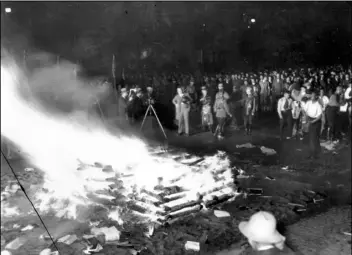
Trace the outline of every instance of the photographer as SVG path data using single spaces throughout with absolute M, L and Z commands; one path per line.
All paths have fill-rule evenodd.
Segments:
M 156 96 L 152 87 L 151 86 L 147 86 L 147 92 L 144 97 L 144 102 L 145 106 L 147 106 L 148 107 L 151 103 L 151 105 L 155 105 L 155 100 Z
M 130 89 L 127 105 L 127 112 L 128 118 L 130 122 L 130 124 L 133 124 L 135 122 L 136 118 L 135 104 L 134 104 L 136 96 L 136 89 Z
M 124 123 L 127 119 L 128 120 L 127 110 L 128 98 L 128 93 L 126 88 L 122 88 L 121 91 L 121 96 L 119 97 L 118 104 L 118 110 L 119 120 L 120 124 Z

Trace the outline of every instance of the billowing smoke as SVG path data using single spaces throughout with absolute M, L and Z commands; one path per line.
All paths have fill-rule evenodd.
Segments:
M 49 54 L 39 53 L 35 54 L 32 54 L 26 58 L 26 81 L 22 80 L 18 88 L 20 93 L 26 100 L 31 102 L 51 113 L 59 113 L 63 114 L 72 113 L 78 111 L 87 113 L 94 104 L 105 97 L 112 92 L 109 87 L 105 86 L 98 82 L 95 84 L 91 81 L 86 81 L 81 78 L 77 77 L 77 72 L 80 67 L 67 61 L 62 61 L 58 64 L 55 57 L 54 57 Z
M 66 62 L 58 66 L 47 60 L 51 57 L 41 56 L 38 65 L 32 66 L 26 71 L 21 70 L 12 59 L 3 59 L 1 66 L 1 135 L 5 137 L 30 157 L 30 161 L 45 173 L 45 188 L 54 192 L 50 197 L 58 199 L 70 199 L 74 197 L 80 197 L 76 204 L 83 204 L 87 202 L 81 198 L 86 196 L 86 183 L 80 172 L 76 170 L 81 162 L 93 165 L 96 161 L 106 165 L 113 165 L 120 169 L 124 169 L 131 165 L 137 165 L 150 156 L 144 143 L 138 139 L 108 132 L 101 122 L 86 115 L 86 110 L 93 101 L 104 96 L 109 91 L 105 87 L 93 87 L 86 82 L 79 79 L 72 74 L 74 65 Z M 96 175 L 93 170 L 92 176 Z

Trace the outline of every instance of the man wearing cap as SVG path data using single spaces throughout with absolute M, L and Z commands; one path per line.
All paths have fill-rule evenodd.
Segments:
M 194 84 L 194 80 L 195 79 L 191 78 L 190 82 L 186 89 L 187 89 L 187 92 L 192 99 L 191 106 L 191 107 L 193 111 L 196 107 L 196 104 L 198 97 L 196 89 Z
M 252 121 L 255 114 L 256 108 L 256 103 L 255 98 L 253 94 L 253 90 L 251 87 L 247 87 L 246 91 L 246 95 L 243 100 L 243 116 L 245 131 L 247 135 L 251 135 L 252 129 Z
M 276 77 L 273 81 L 272 86 L 272 93 L 274 106 L 278 101 L 281 96 L 282 96 L 283 88 L 283 81 L 280 77 L 280 74 L 278 73 L 277 72 Z
M 290 95 L 288 91 L 285 91 L 283 97 L 279 99 L 278 103 L 277 108 L 278 115 L 280 119 L 280 139 L 282 140 L 284 136 L 284 128 L 286 124 L 288 128 L 288 134 L 286 138 L 289 139 L 292 137 L 292 99 L 290 99 Z
M 279 233 L 276 228 L 277 226 L 277 222 L 274 215 L 272 213 L 264 211 L 259 211 L 250 217 L 249 221 L 243 221 L 239 223 L 239 229 L 242 234 L 246 237 L 249 243 L 253 250 L 252 254 L 272 255 L 279 254 L 294 254 L 294 252 L 285 245 L 286 238 Z
M 213 130 L 213 118 L 211 106 L 211 98 L 208 94 L 207 88 L 204 86 L 203 85 L 201 89 L 202 95 L 200 102 L 202 104 L 201 115 L 201 120 L 203 132 L 207 130 L 212 132 Z
M 230 97 L 230 107 L 232 115 L 233 115 L 231 125 L 235 130 L 239 130 L 238 122 L 239 124 L 241 117 L 240 105 L 242 97 L 242 95 L 240 91 L 239 90 L 238 86 L 234 85 L 233 88 L 233 90 Z
M 318 96 L 316 92 L 312 90 L 311 99 L 304 106 L 304 110 L 308 118 L 309 126 L 309 140 L 310 154 L 309 158 L 311 159 L 313 158 L 317 158 L 321 150 L 320 141 L 321 120 L 323 112 L 322 106 L 318 100 Z
M 218 87 L 218 91 L 215 97 L 214 107 L 214 111 L 216 115 L 217 121 L 218 124 L 214 133 L 214 136 L 218 136 L 219 140 L 223 138 L 224 128 L 227 115 L 231 116 L 232 118 L 232 114 L 230 113 L 227 101 L 229 97 L 228 93 L 224 91 L 223 83 L 219 83 Z
M 172 101 L 175 106 L 175 112 L 176 110 L 175 118 L 178 125 L 178 135 L 180 135 L 184 132 L 186 136 L 189 136 L 189 119 L 190 105 L 192 100 L 191 98 L 186 91 L 186 89 L 182 87 L 178 87 L 177 90 L 177 94 Z

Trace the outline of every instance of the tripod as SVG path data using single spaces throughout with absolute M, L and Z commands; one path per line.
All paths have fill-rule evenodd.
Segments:
M 154 114 L 158 122 L 160 129 L 161 129 L 164 136 L 167 141 L 168 139 L 165 132 L 163 127 L 160 121 L 152 104 L 150 102 L 149 105 L 144 116 L 144 118 L 142 122 L 140 130 L 142 130 L 144 123 L 149 112 L 152 111 Z

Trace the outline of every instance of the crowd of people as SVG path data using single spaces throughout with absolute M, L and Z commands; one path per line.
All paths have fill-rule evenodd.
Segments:
M 321 69 L 292 69 L 277 71 L 267 71 L 255 73 L 221 73 L 213 75 L 187 74 L 178 74 L 162 75 L 152 78 L 144 93 L 139 85 L 126 85 L 135 82 L 127 77 L 119 87 L 121 94 L 119 102 L 119 114 L 124 116 L 133 123 L 141 119 L 148 105 L 152 104 L 164 123 L 174 119 L 173 124 L 177 126 L 178 134 L 190 136 L 190 118 L 196 117 L 200 119 L 202 130 L 211 132 L 219 139 L 224 138 L 225 128 L 229 127 L 239 131 L 242 126 L 246 135 L 252 135 L 253 120 L 261 117 L 265 112 L 278 112 L 281 139 L 289 139 L 294 138 L 303 140 L 306 135 L 309 139 L 312 149 L 312 157 L 316 156 L 319 149 L 319 140 L 323 137 L 333 142 L 339 141 L 350 131 L 351 123 L 351 68 L 344 68 L 340 66 L 332 66 Z

